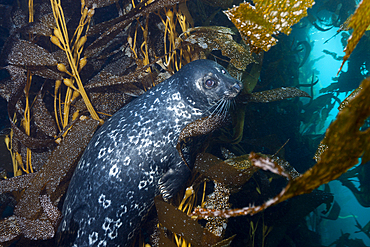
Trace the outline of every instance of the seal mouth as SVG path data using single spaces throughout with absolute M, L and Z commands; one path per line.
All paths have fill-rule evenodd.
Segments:
M 208 103 L 210 107 L 208 111 L 209 116 L 215 115 L 219 115 L 223 118 L 227 118 L 228 112 L 231 106 L 234 106 L 235 102 L 235 97 L 241 92 L 243 88 L 243 84 L 239 81 L 234 79 L 234 80 L 229 81 L 229 85 L 227 87 L 222 93 L 222 97 L 216 100 L 209 100 Z

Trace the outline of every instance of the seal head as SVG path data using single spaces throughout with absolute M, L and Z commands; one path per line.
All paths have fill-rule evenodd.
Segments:
M 180 157 L 176 149 L 177 141 L 182 129 L 188 124 L 198 119 L 217 112 L 224 114 L 227 110 L 228 103 L 242 90 L 242 83 L 231 77 L 221 65 L 209 60 L 197 60 L 186 65 L 179 71 L 171 77 L 132 101 L 122 108 L 107 121 L 94 135 L 81 158 L 71 180 L 62 210 L 63 218 L 58 230 L 62 237 L 59 244 L 66 246 L 130 246 L 137 232 L 153 204 L 154 197 L 160 193 L 166 198 L 170 198 L 180 190 L 190 176 L 190 170 Z M 72 232 L 74 239 L 66 239 Z

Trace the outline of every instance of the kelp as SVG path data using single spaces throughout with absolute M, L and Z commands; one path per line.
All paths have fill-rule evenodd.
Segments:
M 124 1 L 118 17 L 90 26 L 98 8 L 113 6 L 116 0 L 104 1 L 94 0 L 84 1 L 80 9 L 78 2 L 65 0 L 62 6 L 60 1 L 52 1 L 53 11 L 49 3 L 29 6 L 30 19 L 33 23 L 24 23 L 27 13 L 17 10 L 12 24 L 11 37 L 6 45 L 7 70 L 12 78 L 0 86 L 0 94 L 9 101 L 8 110 L 12 131 L 10 135 L 11 142 L 9 147 L 15 164 L 14 176 L 23 175 L 1 181 L 0 188 L 4 193 L 11 193 L 18 202 L 14 215 L 0 222 L 0 240 L 7 241 L 25 237 L 32 239 L 45 239 L 53 236 L 60 215 L 55 205 L 68 186 L 68 179 L 83 147 L 71 142 L 82 137 L 84 146 L 97 125 L 96 121 L 90 120 L 92 125 L 83 130 L 77 126 L 88 115 L 94 115 L 91 109 L 87 110 L 88 105 L 93 108 L 100 119 L 106 119 L 135 96 L 139 95 L 151 87 L 159 83 L 176 71 L 184 64 L 199 57 L 199 52 L 209 52 L 220 49 L 230 60 L 231 66 L 243 71 L 244 85 L 248 85 L 243 93 L 253 95 L 250 102 L 265 100 L 263 96 L 251 94 L 255 86 L 257 82 L 262 61 L 262 56 L 256 59 L 260 64 L 254 64 L 251 71 L 245 68 L 252 60 L 247 46 L 236 43 L 232 38 L 233 33 L 230 29 L 222 27 L 200 27 L 189 30 L 189 24 L 194 23 L 184 4 L 178 7 L 173 7 L 179 0 L 142 1 L 135 6 L 131 6 L 131 1 Z M 186 127 L 179 139 L 178 148 L 183 157 L 189 155 L 187 148 L 194 143 L 194 139 L 201 139 L 221 126 L 220 122 L 214 118 L 200 120 Z M 221 174 L 242 174 L 243 179 L 233 184 L 232 175 L 222 181 L 234 190 L 235 186 L 245 183 L 253 172 L 258 169 L 245 156 L 239 160 L 231 158 L 226 162 L 222 161 L 223 167 L 216 170 L 210 177 L 221 177 Z M 244 121 L 243 105 L 239 110 L 235 142 L 240 142 Z M 280 98 L 283 92 L 273 93 L 268 96 L 266 102 L 298 96 L 299 92 L 293 92 Z M 215 204 L 220 195 L 226 195 L 225 185 L 221 186 L 215 178 L 216 189 L 219 193 L 213 199 L 214 210 L 219 210 Z M 214 232 L 220 232 L 220 225 L 227 221 L 216 217 L 210 220 Z M 242 172 L 228 162 L 247 165 Z M 229 245 L 231 238 L 220 242 L 214 246 Z M 203 163 L 213 167 L 212 158 L 207 157 Z M 166 41 L 165 49 L 154 49 Z M 153 30 L 148 29 L 150 25 L 164 28 Z M 191 206 L 187 204 L 186 209 L 189 214 Z M 207 169 L 201 169 L 205 178 Z M 274 6 L 267 6 L 267 10 L 273 10 Z M 183 32 L 180 39 L 177 31 Z M 180 231 L 186 232 L 184 225 Z M 244 76 L 250 73 L 255 77 Z M 279 31 L 274 30 L 271 37 Z M 82 99 L 83 90 L 87 92 Z M 256 7 L 264 5 L 258 2 Z M 238 70 L 235 75 L 241 76 Z M 205 144 L 200 150 L 206 149 Z M 203 236 L 203 229 L 199 235 Z
M 229 198 L 231 193 L 238 192 L 241 186 L 245 184 L 260 167 L 253 166 L 251 161 L 248 155 L 236 156 L 232 154 L 228 155 L 228 159 L 224 161 L 208 153 L 201 153 L 197 155 L 195 163 L 194 172 L 200 173 L 202 177 L 213 182 L 214 186 L 213 192 L 207 195 L 205 200 L 202 199 L 201 206 L 209 211 L 222 212 L 227 211 L 230 207 Z M 229 245 L 235 236 L 233 236 L 225 240 L 220 241 L 220 237 L 224 237 L 227 224 L 227 219 L 222 215 L 212 215 L 206 218 L 207 222 L 203 228 L 185 215 L 181 210 L 185 204 L 190 209 L 194 207 L 196 201 L 193 199 L 187 201 L 190 196 L 194 196 L 194 190 L 200 189 L 198 179 L 195 179 L 191 186 L 187 188 L 185 195 L 178 209 L 165 202 L 158 196 L 155 201 L 159 221 L 165 228 L 173 233 L 176 233 L 175 238 L 178 245 L 182 246 L 186 243 L 190 243 L 196 246 L 225 246 L 220 243 Z M 299 175 L 286 161 L 273 157 L 279 164 L 271 166 L 268 170 L 273 171 L 274 168 L 287 177 L 291 176 L 296 177 Z M 212 241 L 219 241 L 216 245 L 212 245 L 209 239 L 213 239 Z M 165 242 L 163 234 L 160 238 L 160 242 Z M 203 199 L 205 196 L 205 186 L 203 192 Z M 187 214 L 193 215 L 188 210 Z M 267 157 L 265 154 L 259 157 Z M 290 171 L 285 174 L 285 170 Z M 168 232 L 166 236 L 171 236 Z M 180 240 L 176 236 L 181 236 Z
M 57 66 L 57 61 L 48 51 L 41 47 L 33 43 L 26 40 L 20 40 L 18 39 L 13 42 L 12 48 L 9 53 L 7 57 L 7 62 L 14 65 L 21 66 Z M 21 49 L 22 53 L 19 52 Z
M 250 76 L 242 83 L 247 86 L 247 89 L 240 94 L 237 100 L 240 104 L 236 104 L 236 108 L 232 114 L 232 121 L 233 123 L 232 130 L 229 130 L 222 135 L 218 137 L 219 141 L 226 143 L 230 143 L 235 144 L 239 143 L 242 139 L 244 126 L 245 116 L 245 110 L 249 103 L 254 102 L 267 103 L 297 97 L 310 97 L 307 93 L 299 89 L 290 87 L 273 89 L 260 92 L 249 93 L 249 90 L 252 90 L 256 84 L 257 79 Z M 255 70 L 255 73 L 259 74 L 259 70 L 257 73 Z M 252 69 L 255 68 L 255 64 Z M 232 133 L 231 135 L 228 133 Z M 255 69 L 258 70 L 258 68 Z
M 347 60 L 358 43 L 363 35 L 370 25 L 370 19 L 369 15 L 370 11 L 370 2 L 368 1 L 363 1 L 365 0 L 361 1 L 355 12 L 352 16 L 349 17 L 349 20 L 346 21 L 347 27 L 345 28 L 351 28 L 353 29 L 353 33 L 351 35 L 348 39 L 347 45 L 345 49 L 344 48 L 345 56 L 343 57 L 343 61 L 338 73 L 340 72 L 344 64 Z
M 271 206 L 298 195 L 310 192 L 321 185 L 338 178 L 339 176 L 358 163 L 359 158 L 362 156 L 362 165 L 370 160 L 369 156 L 370 150 L 368 143 L 370 136 L 370 129 L 362 131 L 360 129 L 364 122 L 370 115 L 370 102 L 369 98 L 370 92 L 370 77 L 361 83 L 361 89 L 356 96 L 352 98 L 344 108 L 339 113 L 336 120 L 330 126 L 327 131 L 323 142 L 327 147 L 319 156 L 317 164 L 296 179 L 291 179 L 290 175 L 280 168 L 271 160 L 254 154 L 250 154 L 250 159 L 255 166 L 262 168 L 281 175 L 287 177 L 290 181 L 286 187 L 275 197 L 258 206 L 246 207 L 241 209 L 221 210 L 209 210 L 202 208 L 195 209 L 192 215 L 202 218 L 212 216 L 231 217 L 241 215 L 255 214 Z
M 46 136 L 53 137 L 57 136 L 57 127 L 53 117 L 47 109 L 42 97 L 42 90 L 40 90 L 36 97 L 33 109 L 33 113 L 34 121 L 38 128 L 39 129 L 40 129 L 42 133 L 46 135 Z
M 87 8 L 100 8 L 108 6 L 114 3 L 118 2 L 118 0 L 86 0 L 85 3 Z
M 99 54 L 107 44 L 108 40 L 109 41 L 117 35 L 126 27 L 135 20 L 140 17 L 159 10 L 163 8 L 172 6 L 179 3 L 184 0 L 161 0 L 159 1 L 154 1 L 149 4 L 145 5 L 145 2 L 149 1 L 144 1 L 139 5 L 135 9 L 135 11 L 131 12 L 125 16 L 118 17 L 117 21 L 118 23 L 108 28 L 108 30 L 105 30 L 103 34 L 98 37 L 92 44 L 87 47 L 85 51 L 85 55 L 87 58 L 95 56 Z
M 207 222 L 204 228 L 198 223 L 187 216 L 195 203 L 194 199 L 187 201 L 190 196 L 194 196 L 193 186 L 198 187 L 199 183 L 195 180 L 192 186 L 187 189 L 184 197 L 178 209 L 164 201 L 160 197 L 156 197 L 155 201 L 159 222 L 163 226 L 168 230 L 178 235 L 175 236 L 177 244 L 182 246 L 186 243 L 190 243 L 195 246 L 229 246 L 235 235 L 222 241 L 226 228 L 227 220 L 220 217 L 211 217 L 207 218 Z M 204 207 L 218 210 L 230 208 L 229 199 L 232 190 L 236 192 L 235 188 L 242 185 L 251 178 L 252 174 L 257 170 L 253 167 L 248 165 L 249 162 L 243 157 L 236 157 L 224 162 L 210 154 L 202 153 L 197 156 L 194 171 L 209 179 L 213 180 L 214 184 L 214 189 L 213 193 L 209 194 L 206 199 L 202 204 Z M 187 214 L 183 212 L 186 208 L 182 207 L 186 204 L 189 210 Z M 162 235 L 160 242 L 164 242 L 166 237 Z M 176 237 L 178 236 L 182 237 L 179 241 Z M 234 185 L 233 181 L 237 182 Z
M 1 226 L 2 231 L 0 235 L 4 241 L 13 241 L 20 238 L 24 241 L 24 237 L 30 239 L 47 239 L 53 237 L 60 215 L 55 206 L 67 188 L 70 176 L 87 142 L 80 138 L 90 138 L 98 124 L 94 121 L 94 130 L 87 126 L 83 129 L 78 127 L 80 120 L 86 118 L 87 110 L 97 118 L 92 108 L 100 109 L 99 116 L 111 115 L 134 96 L 139 95 L 168 77 L 168 73 L 159 73 L 154 66 L 158 59 L 153 59 L 150 64 L 142 69 L 138 57 L 135 62 L 123 51 L 117 50 L 98 59 L 92 58 L 87 61 L 83 46 L 87 41 L 90 21 L 94 14 L 94 9 L 109 5 L 107 1 L 87 1 L 82 3 L 78 24 L 72 37 L 70 30 L 75 23 L 78 12 L 62 9 L 61 1 L 53 1 L 49 4 L 36 5 L 36 17 L 40 17 L 31 24 L 21 23 L 22 28 L 17 30 L 21 35 L 10 36 L 2 57 L 7 64 L 6 68 L 11 78 L 1 85 L 1 94 L 8 102 L 8 111 L 11 127 L 7 148 L 11 153 L 14 169 L 14 177 L 4 181 L 2 193 L 13 193 L 17 199 L 14 215 L 4 220 Z M 139 17 L 146 18 L 148 23 L 150 13 L 173 5 L 172 1 L 157 1 L 147 6 L 144 0 L 126 16 L 120 19 L 130 26 L 133 20 L 140 25 Z M 111 56 L 117 64 L 115 68 L 109 66 L 102 67 Z M 132 44 L 137 55 L 141 47 L 137 43 L 143 37 L 138 37 Z M 81 143 L 79 147 L 69 141 L 73 138 Z M 31 35 L 50 36 L 50 43 L 43 37 L 35 37 Z M 54 108 L 50 106 L 50 95 L 54 100 Z M 107 43 L 116 36 L 112 35 L 105 39 Z M 117 60 L 117 51 L 125 54 Z M 45 78 L 40 89 L 40 77 Z M 29 7 L 30 13 L 34 11 L 32 3 Z M 90 78 L 95 72 L 99 72 L 96 77 Z M 89 71 L 84 70 L 85 65 L 89 67 Z M 154 71 L 146 71 L 149 66 Z M 122 29 L 118 33 L 128 32 Z M 30 38 L 29 40 L 14 37 Z M 60 50 L 50 52 L 55 48 Z M 127 20 L 128 15 L 133 18 Z M 50 49 L 51 44 L 56 45 Z M 50 83 L 53 79 L 56 83 Z M 122 68 L 123 63 L 127 66 Z
M 133 72 L 128 75 L 120 76 L 114 75 L 111 73 L 103 71 L 89 81 L 89 83 L 84 87 L 87 89 L 104 89 L 112 87 L 121 91 L 125 94 L 132 96 L 138 96 L 142 94 L 147 90 L 153 87 L 152 77 L 156 77 L 156 73 L 152 72 L 151 74 L 147 73 L 147 69 L 153 64 L 148 65 L 143 67 Z
M 213 115 L 196 120 L 192 122 L 185 126 L 185 127 L 180 133 L 176 147 L 176 148 L 184 162 L 189 167 L 187 156 L 192 154 L 189 153 L 191 145 L 197 144 L 194 140 L 198 137 L 203 137 L 208 135 L 222 126 L 225 122 L 225 117 L 221 116 L 217 114 L 213 114 Z M 201 151 L 198 146 L 195 150 Z
M 210 208 L 220 210 L 229 209 L 230 205 L 229 200 L 231 192 L 223 183 L 219 183 L 216 181 L 214 181 L 214 189 L 211 194 L 207 195 L 206 200 L 201 204 L 206 208 Z M 226 229 L 227 223 L 227 219 L 220 217 L 210 217 L 207 221 L 205 228 L 216 236 L 219 237 L 223 237 Z
M 188 217 L 188 215 L 174 207 L 174 206 L 168 203 L 163 201 L 160 197 L 156 197 L 154 201 L 157 211 L 159 223 L 169 231 L 173 233 L 177 233 L 182 239 L 182 241 L 178 242 L 177 246 L 183 246 L 187 243 L 190 243 L 194 246 L 210 246 L 214 247 L 229 246 L 235 236 L 222 240 L 221 235 L 214 234 L 216 231 L 219 232 L 219 229 L 215 230 L 212 226 L 215 227 L 215 225 L 210 225 L 212 221 L 208 222 L 204 228 L 198 223 L 192 219 Z M 175 246 L 165 235 L 162 229 L 159 242 L 159 246 Z M 223 228 L 222 232 L 225 230 L 224 225 L 216 226 L 216 228 Z M 221 197 L 213 197 L 218 201 Z
M 211 26 L 209 27 L 197 27 L 188 29 L 186 33 L 189 37 L 183 38 L 183 42 L 192 44 L 198 46 L 198 49 L 200 49 L 207 53 L 208 53 L 214 50 L 221 50 L 222 54 L 223 55 L 230 58 L 230 62 L 236 69 L 244 71 L 248 64 L 255 62 L 247 46 L 239 44 L 233 40 L 232 35 L 236 35 L 230 28 L 215 26 Z M 181 39 L 184 35 L 184 33 L 180 35 Z
M 94 119 L 99 120 L 102 124 L 104 121 L 100 119 L 92 105 L 82 83 L 79 72 L 86 64 L 85 59 L 80 56 L 87 38 L 81 34 L 88 31 L 91 19 L 94 14 L 94 9 L 89 9 L 84 6 L 84 2 L 81 2 L 81 19 L 72 39 L 69 38 L 69 36 L 64 16 L 64 12 L 62 7 L 60 1 L 52 0 L 51 5 L 56 24 L 56 27 L 53 32 L 53 36 L 50 36 L 50 41 L 64 51 L 67 57 L 71 72 L 67 71 L 64 64 L 58 64 L 57 67 L 59 71 L 67 73 L 71 77 L 63 79 L 64 84 L 68 87 L 67 92 L 67 101 L 70 101 L 68 96 L 72 95 L 73 91 L 78 93 L 83 99 L 89 112 Z M 67 104 L 65 108 L 65 120 L 68 120 L 69 105 Z M 75 40 L 72 47 L 69 40 Z M 74 85 L 74 81 L 77 83 L 78 91 Z M 63 127 L 65 127 L 67 121 L 63 121 Z
M 367 236 L 370 240 L 370 220 L 363 228 L 361 225 L 357 220 L 355 216 L 354 218 L 356 222 L 356 225 L 355 226 L 360 230 L 354 233 L 361 232 L 362 232 L 367 235 Z
M 252 93 L 257 84 L 260 77 L 260 75 L 263 63 L 263 53 L 261 53 L 255 56 L 255 58 L 256 62 L 251 65 L 251 67 L 250 71 L 246 72 L 246 70 L 240 77 L 239 71 L 236 71 L 231 68 L 227 67 L 229 72 L 233 77 L 238 78 L 242 81 L 243 85 L 243 90 L 241 94 L 243 95 L 245 94 Z
M 230 6 L 231 5 L 233 1 L 231 0 L 202 0 L 202 1 L 211 6 L 216 7 L 226 8 Z
M 211 245 L 217 242 L 218 238 L 208 231 L 202 228 L 200 224 L 190 218 L 184 213 L 173 206 L 165 202 L 160 198 L 156 196 L 155 201 L 156 208 L 159 209 L 158 216 L 159 222 L 165 227 L 175 233 L 177 233 L 189 241 L 192 245 L 197 246 L 204 246 Z M 176 224 L 177 221 L 185 223 L 178 225 Z M 166 216 L 170 214 L 170 217 Z
M 369 187 L 367 184 L 367 180 L 366 174 L 368 174 L 369 170 L 369 163 L 357 167 L 353 169 L 352 169 L 338 178 L 338 179 L 342 184 L 344 186 L 348 188 L 352 193 L 355 197 L 359 204 L 363 207 L 370 207 L 370 204 Z M 358 187 L 353 183 L 354 179 L 358 180 L 359 181 L 359 185 Z
M 298 1 L 286 0 L 283 1 L 279 0 L 255 0 L 253 6 L 250 2 L 245 2 L 228 10 L 223 11 L 238 29 L 244 41 L 250 44 L 253 50 L 257 51 L 262 50 L 267 51 L 276 44 L 277 40 L 274 36 L 281 32 L 289 35 L 291 31 L 291 26 L 299 22 L 300 19 L 307 15 L 306 9 L 313 5 L 314 1 L 312 0 L 302 0 Z
M 47 147 L 53 144 L 53 140 L 44 138 L 35 138 L 28 135 L 18 127 L 13 119 L 13 117 L 16 112 L 20 112 L 23 116 L 24 112 L 23 109 L 19 110 L 18 100 L 20 99 L 26 86 L 27 82 L 26 70 L 22 69 L 22 68 L 9 65 L 6 67 L 8 71 L 11 75 L 12 81 L 13 82 L 11 86 L 9 84 L 9 94 L 10 92 L 8 103 L 8 114 L 11 126 L 14 133 L 14 139 L 20 142 L 28 148 L 33 149 Z
M 237 188 L 241 186 L 246 183 L 259 168 L 252 165 L 247 156 L 245 155 L 233 158 L 223 161 L 217 157 L 211 154 L 207 153 L 201 153 L 197 155 L 194 168 L 194 171 L 196 171 L 208 178 L 216 181 L 223 184 L 229 188 Z
M 11 178 L 6 180 L 0 181 L 0 191 L 4 193 L 23 191 L 14 210 L 14 215 L 0 221 L 0 236 L 2 236 L 2 243 L 15 239 L 22 234 L 25 238 L 36 240 L 52 238 L 58 225 L 59 220 L 61 216 L 59 211 L 56 207 L 58 201 L 65 191 L 67 187 L 69 179 L 80 156 L 87 145 L 99 123 L 87 117 L 82 117 L 74 123 L 74 127 L 52 153 L 44 166 L 38 172 Z
M 265 103 L 282 100 L 297 97 L 310 97 L 309 94 L 301 90 L 296 88 L 287 87 L 284 87 L 280 88 L 259 92 L 257 92 L 250 94 L 246 94 L 244 97 L 245 101 L 243 102 L 258 102 Z

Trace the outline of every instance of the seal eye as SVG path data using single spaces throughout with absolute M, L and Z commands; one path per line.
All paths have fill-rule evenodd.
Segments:
M 216 82 L 215 81 L 211 79 L 207 79 L 205 82 L 206 89 L 207 88 L 212 88 L 216 86 Z

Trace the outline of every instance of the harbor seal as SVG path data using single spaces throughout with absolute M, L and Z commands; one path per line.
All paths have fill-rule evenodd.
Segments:
M 196 60 L 186 65 L 171 77 L 132 101 L 115 113 L 94 135 L 83 154 L 72 177 L 65 199 L 62 212 L 63 218 L 58 230 L 61 235 L 76 229 L 75 239 L 68 246 L 130 246 L 136 233 L 153 204 L 155 195 L 161 194 L 166 200 L 176 194 L 186 182 L 192 172 L 181 158 L 176 148 L 178 138 L 183 128 L 191 122 L 219 111 L 242 90 L 242 83 L 230 76 L 222 66 L 210 60 Z M 192 164 L 186 160 L 191 169 Z

